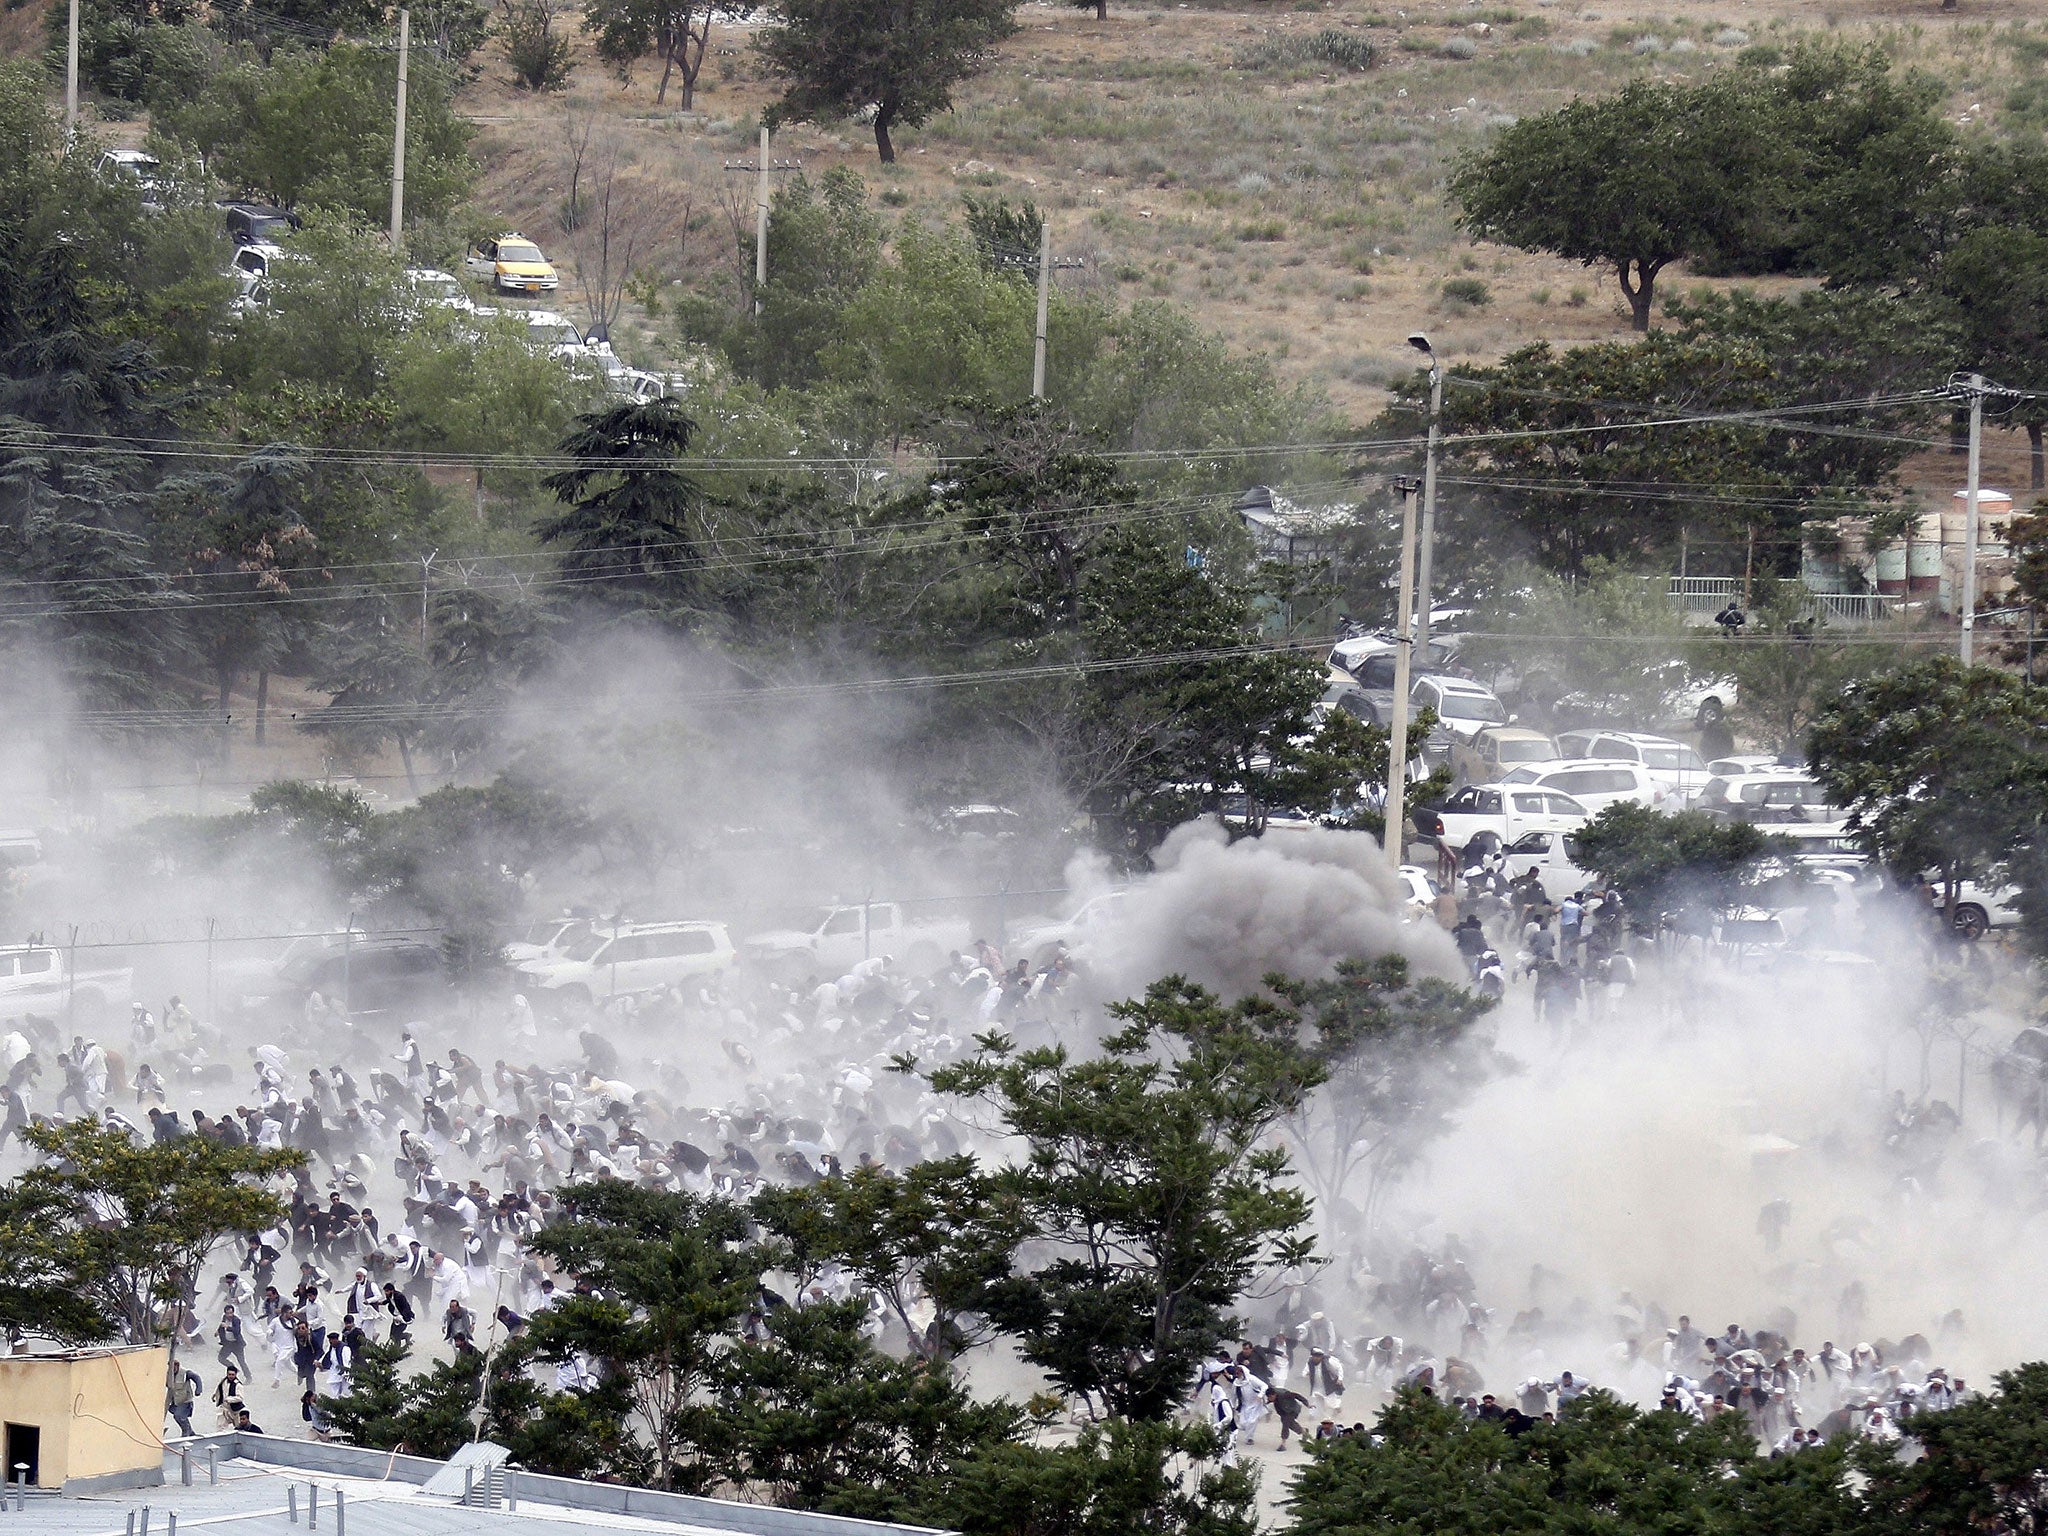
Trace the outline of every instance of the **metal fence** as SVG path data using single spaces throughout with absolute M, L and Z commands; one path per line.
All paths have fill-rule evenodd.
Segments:
M 1823 617 L 1832 622 L 1855 623 L 1878 623 L 1895 616 L 1899 600 L 1880 593 L 1836 593 L 1808 591 L 1800 617 Z M 1672 604 L 1685 614 L 1716 613 L 1732 601 L 1742 603 L 1744 583 L 1741 577 L 1673 577 L 1669 578 L 1667 593 Z

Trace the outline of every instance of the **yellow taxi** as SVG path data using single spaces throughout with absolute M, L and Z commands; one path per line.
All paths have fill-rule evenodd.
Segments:
M 497 238 L 479 241 L 465 257 L 465 270 L 471 277 L 487 283 L 499 292 L 548 292 L 559 287 L 559 275 L 535 243 L 517 234 L 508 234 Z

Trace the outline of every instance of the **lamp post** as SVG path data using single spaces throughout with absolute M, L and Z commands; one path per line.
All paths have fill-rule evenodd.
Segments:
M 1417 605 L 1415 623 L 1416 640 L 1423 660 L 1427 664 L 1431 625 L 1433 558 L 1436 512 L 1436 485 L 1443 384 L 1442 370 L 1426 334 L 1413 333 L 1407 342 L 1429 360 L 1430 393 L 1425 468 L 1422 490 L 1422 513 L 1419 560 L 1416 582 Z

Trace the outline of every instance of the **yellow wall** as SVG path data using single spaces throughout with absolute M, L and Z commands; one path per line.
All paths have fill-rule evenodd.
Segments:
M 167 1347 L 158 1346 L 36 1355 L 0 1356 L 0 1421 L 40 1428 L 39 1485 L 50 1489 L 80 1483 L 112 1487 L 151 1484 L 161 1479 Z

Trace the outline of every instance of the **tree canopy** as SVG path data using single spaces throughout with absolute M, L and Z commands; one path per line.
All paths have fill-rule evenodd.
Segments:
M 898 0 L 882 6 L 866 0 L 779 0 L 775 21 L 755 42 L 770 67 L 788 83 L 768 114 L 771 121 L 829 121 L 872 110 L 872 125 L 881 162 L 895 161 L 892 131 L 898 126 L 917 126 L 950 106 L 955 86 L 982 67 L 995 46 L 1013 33 L 1015 0 Z

